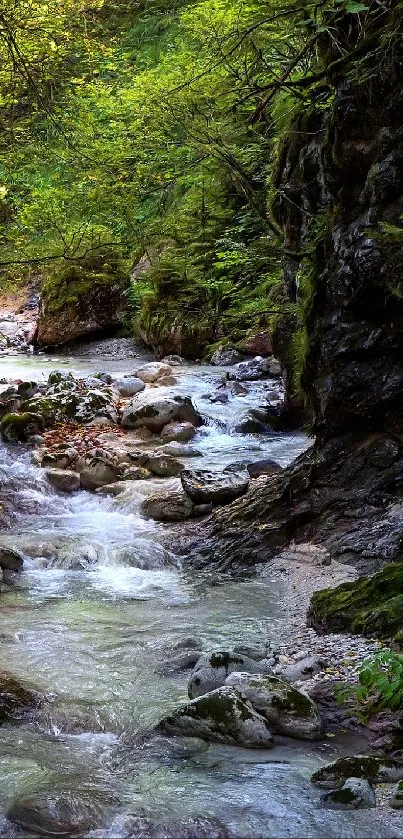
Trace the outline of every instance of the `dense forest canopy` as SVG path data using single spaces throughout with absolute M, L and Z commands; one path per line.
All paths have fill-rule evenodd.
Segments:
M 342 68 L 353 54 L 359 66 L 361 47 L 382 22 L 387 7 L 379 1 L 370 5 L 354 0 L 308 2 L 277 0 L 158 0 L 143 2 L 96 0 L 0 0 L 0 210 L 1 266 L 5 276 L 14 280 L 35 269 L 48 278 L 66 262 L 76 262 L 98 251 L 117 254 L 129 271 L 142 257 L 146 270 L 137 271 L 131 294 L 132 307 L 142 313 L 159 312 L 167 300 L 181 312 L 202 309 L 207 319 L 223 313 L 235 331 L 240 316 L 248 320 L 279 307 L 275 294 L 269 304 L 269 293 L 280 277 L 280 232 L 271 209 L 275 193 L 272 184 L 273 166 L 284 129 L 306 108 L 328 109 L 334 92 L 327 82 L 328 68 Z M 341 43 L 336 23 L 344 14 L 352 35 Z

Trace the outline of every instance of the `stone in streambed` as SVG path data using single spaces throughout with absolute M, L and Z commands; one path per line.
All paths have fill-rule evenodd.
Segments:
M 368 781 L 362 778 L 351 777 L 347 779 L 342 788 L 325 793 L 321 798 L 321 801 L 327 809 L 346 810 L 351 810 L 371 808 L 376 806 L 376 802 L 374 790 Z
M 72 493 L 77 491 L 80 489 L 81 485 L 80 475 L 74 471 L 54 469 L 48 469 L 46 472 L 47 478 L 53 487 L 61 492 L 68 493 Z
M 223 504 L 228 503 L 244 494 L 247 490 L 249 485 L 249 478 L 246 473 L 242 472 L 238 473 L 218 473 L 205 470 L 196 470 L 184 469 L 180 475 L 183 488 L 195 504 Z
M 376 784 L 392 782 L 403 780 L 403 762 L 392 758 L 374 756 L 370 755 L 360 755 L 340 758 L 334 762 L 322 767 L 311 775 L 311 782 L 325 789 L 341 789 L 347 779 L 353 777 L 366 779 L 372 784 Z
M 39 692 L 30 688 L 26 688 L 11 675 L 4 673 L 0 673 L 0 724 L 11 722 L 17 722 L 24 719 L 43 704 L 44 698 Z
M 185 444 L 173 441 L 162 446 L 157 448 L 155 451 L 155 453 L 167 455 L 174 457 L 203 457 L 202 452 L 190 445 Z
M 170 675 L 192 669 L 202 654 L 200 650 L 183 650 L 182 652 L 178 652 L 166 660 L 156 671 L 164 675 Z
M 28 438 L 41 432 L 44 427 L 44 422 L 42 418 L 39 414 L 27 411 L 20 414 L 14 413 L 5 414 L 1 421 L 1 435 L 4 441 L 10 443 L 26 442 Z
M 113 387 L 119 392 L 120 396 L 125 397 L 131 397 L 138 393 L 142 392 L 145 388 L 145 384 L 143 380 L 135 376 L 126 375 L 118 378 L 113 381 Z
M 86 833 L 92 829 L 99 827 L 104 823 L 103 809 L 99 803 L 87 799 L 83 796 L 76 796 L 66 792 L 61 793 L 53 792 L 41 792 L 14 802 L 6 813 L 8 819 L 29 834 L 53 837 L 69 837 Z
M 234 672 L 227 677 L 225 684 L 237 690 L 267 721 L 272 731 L 287 736 L 305 739 L 317 739 L 321 735 L 323 727 L 320 716 L 315 704 L 310 698 L 281 680 L 273 676 L 238 672 Z
M 22 555 L 18 552 L 12 549 L 0 547 L 0 568 L 4 570 L 9 570 L 17 572 L 21 571 L 23 566 L 23 559 Z
M 178 491 L 172 491 L 149 497 L 142 502 L 141 507 L 141 513 L 147 518 L 151 518 L 157 521 L 168 522 L 184 521 L 193 515 L 193 504 L 190 498 L 184 492 Z
M 399 809 L 403 808 L 403 780 L 396 785 L 393 791 L 392 796 L 389 802 L 389 806 L 395 809 Z
M 143 467 L 137 466 L 131 466 L 123 471 L 123 481 L 133 480 L 143 480 L 147 479 L 151 477 L 151 472 Z
M 283 666 L 281 673 L 282 678 L 287 682 L 292 683 L 306 680 L 311 678 L 323 670 L 327 665 L 326 659 L 322 656 L 308 656 L 294 664 Z
M 159 397 L 152 391 L 147 391 L 134 397 L 126 407 L 123 413 L 121 423 L 123 428 L 139 428 L 144 427 L 155 433 L 159 433 L 168 424 L 174 421 L 189 422 L 196 427 L 202 424 L 202 418 L 195 409 L 189 397 Z
M 178 442 L 187 443 L 195 436 L 196 430 L 193 424 L 189 422 L 171 422 L 164 426 L 161 433 L 161 439 L 165 442 Z
M 171 375 L 172 369 L 170 365 L 159 362 L 151 362 L 136 370 L 136 377 L 146 383 L 153 383 L 162 378 Z
M 175 710 L 171 715 L 164 718 L 157 727 L 157 731 L 188 736 L 195 736 L 205 740 L 231 744 L 249 748 L 267 748 L 272 746 L 272 736 L 265 719 L 256 712 L 249 702 L 243 700 L 237 691 L 229 687 L 221 687 L 213 691 L 197 698 Z
M 105 485 L 114 483 L 121 475 L 121 469 L 108 461 L 104 461 L 102 458 L 94 457 L 86 464 L 80 474 L 81 484 L 84 489 L 93 490 Z
M 220 651 L 211 653 L 204 653 L 199 659 L 189 679 L 188 686 L 188 695 L 192 699 L 210 692 L 215 689 L 224 685 L 230 673 L 242 671 L 247 673 L 262 674 L 267 672 L 264 666 L 244 655 L 237 653 L 225 651 Z
M 150 472 L 159 477 L 178 477 L 184 469 L 184 464 L 169 455 L 152 455 L 147 462 L 147 467 Z

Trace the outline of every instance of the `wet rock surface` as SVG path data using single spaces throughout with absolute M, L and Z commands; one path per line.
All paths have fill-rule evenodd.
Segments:
M 182 471 L 180 476 L 184 490 L 196 504 L 225 504 L 244 494 L 248 488 L 249 482 L 249 477 L 243 473 L 222 473 L 210 472 L 203 470 L 193 470 L 187 469 Z
M 228 676 L 233 672 L 237 672 L 242 671 L 255 674 L 268 672 L 266 666 L 241 653 L 226 651 L 222 652 L 221 651 L 202 654 L 190 676 L 188 684 L 188 694 L 191 699 L 201 696 L 224 685 Z

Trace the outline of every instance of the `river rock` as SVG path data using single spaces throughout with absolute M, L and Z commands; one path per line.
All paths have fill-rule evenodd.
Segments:
M 189 422 L 185 422 L 181 423 L 177 422 L 170 422 L 161 430 L 161 439 L 165 442 L 178 442 L 187 443 L 195 436 L 196 430 L 193 424 Z
M 202 419 L 195 409 L 189 397 L 159 397 L 152 391 L 148 391 L 134 397 L 124 410 L 121 423 L 124 428 L 136 428 L 145 427 L 156 433 L 160 432 L 167 424 L 175 420 L 189 422 L 196 426 L 202 424 Z
M 232 377 L 237 379 L 239 381 L 252 381 L 271 376 L 275 377 L 281 375 L 281 366 L 278 360 L 273 358 L 263 358 L 257 355 L 254 359 L 243 361 L 236 365 L 236 367 Z
M 152 455 L 147 462 L 147 469 L 151 471 L 155 475 L 159 477 L 178 477 L 184 469 L 184 464 L 169 455 Z
M 172 367 L 175 366 L 181 366 L 185 364 L 186 364 L 186 360 L 180 356 L 176 354 L 172 354 L 170 355 L 165 356 L 161 359 L 161 363 L 168 365 Z
M 276 474 L 282 471 L 282 467 L 274 460 L 270 458 L 267 458 L 251 462 L 248 460 L 237 461 L 225 467 L 224 472 L 238 472 L 247 471 L 251 478 L 256 478 L 262 476 Z
M 272 744 L 272 736 L 268 727 L 266 720 L 255 711 L 249 702 L 243 700 L 239 693 L 230 687 L 221 687 L 213 691 L 197 698 L 179 708 L 161 721 L 156 730 L 172 734 L 198 737 L 205 740 L 231 744 L 249 748 L 269 748 Z
M 311 775 L 311 782 L 324 789 L 341 789 L 348 778 L 364 778 L 372 784 L 391 783 L 403 780 L 403 762 L 392 758 L 367 755 L 359 755 L 340 758 L 334 762 L 322 767 Z
M 213 354 L 210 363 L 215 366 L 220 366 L 231 365 L 235 364 L 240 361 L 242 357 L 240 353 L 233 349 L 225 349 L 221 344 Z
M 250 434 L 265 433 L 272 428 L 268 424 L 253 416 L 251 412 L 247 412 L 237 423 L 234 428 L 235 432 L 245 434 Z
M 80 475 L 74 471 L 57 469 L 48 469 L 46 472 L 47 477 L 52 486 L 61 492 L 68 493 L 72 493 L 78 491 L 81 486 Z
M 99 804 L 80 796 L 76 796 L 66 792 L 39 792 L 29 797 L 16 800 L 7 811 L 7 818 L 29 834 L 52 837 L 70 837 L 85 834 L 92 829 L 99 827 L 103 824 L 103 809 Z
M 159 362 L 150 362 L 136 371 L 136 377 L 146 383 L 153 383 L 165 376 L 170 376 L 172 369 L 170 365 Z
M 25 687 L 11 675 L 4 673 L 0 673 L 0 724 L 19 721 L 25 718 L 36 709 L 43 704 L 44 698 L 40 693 L 30 688 Z
M 44 468 L 49 467 L 47 468 L 58 470 L 63 470 L 68 468 L 70 464 L 70 458 L 66 453 L 61 451 L 52 453 L 45 451 L 42 457 L 41 462 L 41 466 Z
M 93 457 L 84 467 L 80 474 L 81 483 L 84 489 L 93 490 L 105 485 L 114 483 L 121 475 L 121 469 L 110 461 L 107 461 L 99 457 Z
M 393 791 L 392 796 L 388 803 L 391 807 L 395 809 L 399 809 L 403 808 L 403 780 L 396 785 Z
M 288 682 L 292 683 L 306 680 L 321 672 L 327 665 L 327 661 L 321 656 L 308 656 L 293 664 L 283 666 L 281 674 L 283 679 Z
M 48 380 L 48 386 L 50 387 L 61 384 L 70 386 L 71 387 L 76 387 L 76 381 L 73 375 L 70 371 L 60 370 L 54 370 L 49 373 Z
M 41 416 L 36 413 L 27 411 L 20 414 L 16 413 L 9 413 L 2 417 L 1 424 L 1 435 L 4 441 L 10 443 L 26 442 L 30 436 L 40 433 L 44 427 L 44 422 Z
M 205 470 L 196 470 L 184 469 L 181 474 L 181 479 L 184 490 L 190 497 L 195 504 L 223 504 L 228 503 L 244 494 L 248 490 L 249 479 L 246 473 L 224 473 L 212 472 Z
M 173 491 L 151 496 L 143 501 L 141 505 L 141 513 L 147 518 L 151 518 L 157 521 L 166 522 L 184 521 L 193 515 L 193 504 L 190 498 L 184 492 L 178 491 Z
M 167 659 L 158 670 L 158 672 L 164 675 L 169 675 L 185 671 L 186 670 L 192 669 L 197 662 L 201 655 L 201 650 L 183 650 L 182 652 L 178 652 Z
M 126 375 L 121 377 L 114 380 L 113 384 L 114 388 L 118 390 L 119 394 L 123 397 L 131 397 L 138 393 L 142 392 L 145 388 L 145 384 L 143 380 L 135 376 Z
M 23 559 L 22 555 L 18 552 L 10 548 L 0 547 L 0 568 L 4 570 L 9 570 L 18 572 L 22 570 L 23 564 Z
M 243 698 L 249 701 L 255 710 L 265 717 L 272 731 L 287 736 L 305 739 L 317 739 L 321 735 L 323 726 L 319 713 L 314 702 L 307 696 L 274 676 L 237 672 L 233 672 L 227 677 L 225 684 L 237 690 Z
M 147 479 L 151 477 L 151 472 L 147 469 L 143 467 L 133 465 L 125 469 L 123 473 L 123 481 L 143 480 Z
M 238 653 L 223 651 L 202 654 L 188 679 L 188 694 L 191 699 L 201 696 L 224 685 L 229 674 L 235 671 L 256 674 L 264 674 L 267 670 L 259 663 L 246 656 Z
M 376 807 L 376 800 L 374 790 L 368 781 L 362 778 L 351 777 L 347 779 L 342 788 L 325 793 L 320 800 L 326 808 L 341 810 L 351 810 Z
M 264 330 L 258 331 L 254 330 L 250 330 L 247 335 L 243 343 L 243 349 L 245 353 L 255 356 L 267 356 L 271 355 L 273 351 L 271 338 L 269 330 Z
M 203 457 L 202 452 L 192 446 L 186 444 L 174 442 L 171 442 L 157 448 L 155 452 L 159 454 L 170 455 L 176 457 Z

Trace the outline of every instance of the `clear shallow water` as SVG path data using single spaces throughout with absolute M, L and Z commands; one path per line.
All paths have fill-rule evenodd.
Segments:
M 49 693 L 49 704 L 38 723 L 0 728 L 0 810 L 36 791 L 57 791 L 82 794 L 105 805 L 104 828 L 92 836 L 125 837 L 131 834 L 127 815 L 144 813 L 158 824 L 172 827 L 196 816 L 219 816 L 234 836 L 257 837 L 303 836 L 360 837 L 401 835 L 367 813 L 333 813 L 318 808 L 318 793 L 307 783 L 311 771 L 322 761 L 329 759 L 339 750 L 331 741 L 320 744 L 283 743 L 266 753 L 158 738 L 143 742 L 138 733 L 154 725 L 162 715 L 186 698 L 187 673 L 165 676 L 161 667 L 173 645 L 188 635 L 200 637 L 206 649 L 273 640 L 288 632 L 281 609 L 281 581 L 268 577 L 241 581 L 180 568 L 170 549 L 169 528 L 143 519 L 138 508 L 143 495 L 167 486 L 167 481 L 139 482 L 138 495 L 127 506 L 118 499 L 83 493 L 68 498 L 50 489 L 41 470 L 30 464 L 30 455 L 22 450 L 2 448 L 2 468 L 21 485 L 22 509 L 10 532 L 0 534 L 0 544 L 19 548 L 25 556 L 25 570 L 14 587 L 4 591 L 1 600 L 0 656 L 3 669 Z M 201 429 L 194 442 L 205 456 L 192 464 L 216 469 L 243 457 L 271 456 L 285 465 L 308 445 L 303 435 L 233 435 L 232 428 L 247 407 L 263 403 L 266 388 L 263 383 L 254 384 L 247 397 L 232 399 L 225 405 L 212 404 L 202 396 L 212 391 L 221 371 L 198 367 L 180 369 L 176 391 L 188 395 L 209 418 L 209 425 Z M 64 359 L 60 362 L 18 358 L 1 360 L 0 375 L 24 378 L 47 377 L 50 369 L 66 366 L 76 374 L 99 370 L 114 372 L 135 370 L 134 361 Z M 8 835 L 15 829 L 0 821 L 0 835 Z

